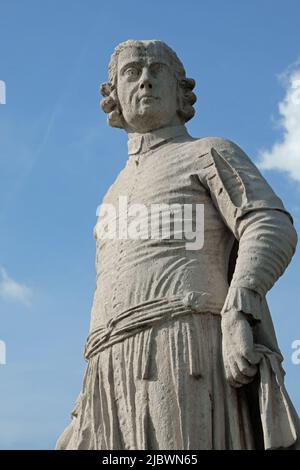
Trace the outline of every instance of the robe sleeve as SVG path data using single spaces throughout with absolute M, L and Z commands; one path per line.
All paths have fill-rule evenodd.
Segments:
M 208 139 L 207 152 L 199 157 L 197 163 L 199 170 L 197 174 L 201 182 L 209 191 L 214 204 L 226 224 L 239 242 L 239 248 L 235 267 L 225 303 L 222 310 L 222 314 L 232 308 L 236 309 L 250 315 L 249 320 L 260 320 L 262 313 L 262 303 L 264 296 L 286 269 L 295 251 L 297 240 L 297 236 L 291 216 L 284 207 L 282 202 L 272 189 L 256 167 L 242 150 L 235 144 L 227 140 L 219 138 Z

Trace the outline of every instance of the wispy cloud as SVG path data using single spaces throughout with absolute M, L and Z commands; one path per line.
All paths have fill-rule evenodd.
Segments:
M 32 117 L 27 123 L 22 122 L 21 128 L 22 132 L 19 129 L 16 119 L 10 123 L 7 117 L 1 124 L 0 130 L 1 138 L 1 151 L 0 170 L 6 153 L 6 162 L 11 170 L 12 166 L 17 172 L 5 193 L 3 198 L 1 193 L 0 208 L 0 218 L 4 216 L 9 209 L 11 202 L 17 198 L 40 158 L 42 157 L 56 127 L 59 120 L 63 120 L 65 109 L 68 104 L 68 100 L 74 99 L 73 96 L 76 92 L 82 71 L 84 62 L 89 49 L 89 35 L 82 46 L 81 52 L 77 56 L 73 66 L 53 106 L 41 115 L 36 117 Z M 7 136 L 6 149 L 3 145 L 3 139 Z M 35 140 L 37 136 L 37 143 L 32 143 L 31 140 Z M 32 139 L 27 139 L 29 134 Z M 18 136 L 17 140 L 15 137 L 16 133 Z
M 18 302 L 28 307 L 32 304 L 32 293 L 31 289 L 24 284 L 19 283 L 10 277 L 7 272 L 3 267 L 0 267 L 0 299 L 6 300 L 10 300 Z
M 279 102 L 278 107 L 280 118 L 278 123 L 283 133 L 282 138 L 275 143 L 270 150 L 264 150 L 260 152 L 258 166 L 262 169 L 272 169 L 287 172 L 290 177 L 300 183 L 300 59 L 297 62 L 288 68 L 288 70 L 279 77 L 283 84 L 285 89 L 285 95 L 283 100 Z

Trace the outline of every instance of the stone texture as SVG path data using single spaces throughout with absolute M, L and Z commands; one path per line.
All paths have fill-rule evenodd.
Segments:
M 128 159 L 124 168 L 109 189 L 102 202 L 119 209 L 120 196 L 126 196 L 129 205 L 142 204 L 146 207 L 158 204 L 204 204 L 204 246 L 198 249 L 187 250 L 185 240 L 174 237 L 174 229 L 169 239 L 105 239 L 100 236 L 103 220 L 100 216 L 95 227 L 97 276 L 90 328 L 85 350 L 85 357 L 88 363 L 82 389 L 72 414 L 72 421 L 57 442 L 57 449 L 248 449 L 295 448 L 298 444 L 299 420 L 284 387 L 282 361 L 265 296 L 287 267 L 295 250 L 297 238 L 290 214 L 246 154 L 235 143 L 217 137 L 194 139 L 188 133 L 184 124 L 194 116 L 194 80 L 186 77 L 184 68 L 174 52 L 161 41 L 128 41 L 117 47 L 110 62 L 108 83 L 102 85 L 102 108 L 108 115 L 108 124 L 125 129 L 128 134 Z M 122 215 L 116 210 L 118 222 Z

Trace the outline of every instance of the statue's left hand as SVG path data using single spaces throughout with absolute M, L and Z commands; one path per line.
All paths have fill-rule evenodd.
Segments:
M 234 387 L 240 387 L 253 381 L 258 369 L 256 364 L 259 362 L 260 358 L 259 354 L 255 352 L 254 347 L 252 328 L 246 317 L 246 315 L 241 312 L 234 310 L 232 310 L 225 313 L 222 317 L 222 351 L 226 377 L 229 383 Z

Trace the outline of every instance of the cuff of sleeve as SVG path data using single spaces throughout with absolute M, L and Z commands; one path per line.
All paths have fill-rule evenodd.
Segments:
M 261 321 L 263 308 L 262 302 L 262 298 L 260 294 L 254 291 L 247 288 L 241 287 L 230 287 L 224 304 L 222 310 L 221 315 L 232 309 L 243 312 L 245 314 L 250 316 L 250 320 L 254 322 Z

